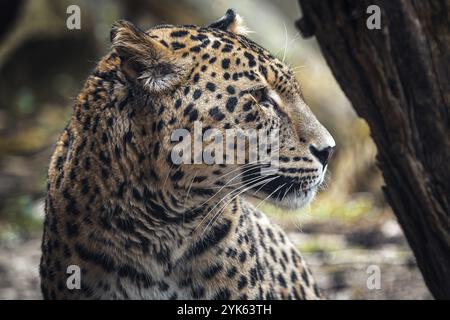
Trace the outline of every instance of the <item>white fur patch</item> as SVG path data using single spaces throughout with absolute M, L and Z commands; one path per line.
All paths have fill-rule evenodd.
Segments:
M 243 17 L 238 14 L 236 14 L 236 16 L 233 22 L 228 29 L 232 32 L 237 34 L 244 35 L 244 36 L 249 34 L 254 32 L 250 30 L 245 23 Z

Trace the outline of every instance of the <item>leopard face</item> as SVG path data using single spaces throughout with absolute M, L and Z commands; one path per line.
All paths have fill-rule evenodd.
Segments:
M 144 152 L 155 155 L 150 166 L 157 168 L 158 184 L 164 183 L 164 190 L 170 191 L 173 202 L 183 201 L 183 208 L 194 207 L 204 199 L 214 196 L 226 196 L 249 195 L 269 201 L 285 208 L 296 209 L 309 202 L 324 179 L 328 161 L 336 144 L 328 132 L 318 121 L 304 101 L 299 85 L 289 67 L 243 35 L 236 31 L 240 29 L 239 20 L 233 11 L 229 11 L 223 18 L 208 27 L 163 25 L 143 32 L 128 22 L 120 21 L 115 24 L 111 34 L 113 51 L 120 59 L 120 69 L 134 98 L 133 104 L 140 110 L 148 110 L 138 114 L 136 122 L 152 131 L 151 141 L 161 141 Z M 225 137 L 228 129 L 251 130 L 269 133 L 277 130 L 279 139 L 276 152 L 279 159 L 275 173 L 263 174 L 261 169 L 264 165 L 258 161 L 250 161 L 248 144 L 244 147 L 247 155 L 243 163 L 222 163 L 218 162 L 206 164 L 196 158 L 198 154 L 191 153 L 190 162 L 173 164 L 173 151 L 176 143 L 169 138 L 180 128 L 192 134 L 199 122 L 203 133 L 209 130 Z M 148 145 L 149 137 L 134 133 L 139 145 Z M 237 147 L 223 142 L 224 149 Z M 212 144 L 202 141 L 203 150 Z M 184 154 L 192 152 L 184 150 Z

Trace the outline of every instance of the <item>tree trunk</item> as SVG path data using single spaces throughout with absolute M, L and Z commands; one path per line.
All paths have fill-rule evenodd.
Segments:
M 450 0 L 425 1 L 413 0 L 320 0 L 299 0 L 304 17 L 296 23 L 306 38 L 315 34 L 332 72 L 359 115 L 367 121 L 378 150 L 377 158 L 385 180 L 384 192 L 416 257 L 417 262 L 427 285 L 436 299 L 450 299 L 450 119 L 449 115 L 450 97 Z M 368 30 L 366 20 L 371 14 L 365 12 L 372 3 L 381 7 L 381 30 Z

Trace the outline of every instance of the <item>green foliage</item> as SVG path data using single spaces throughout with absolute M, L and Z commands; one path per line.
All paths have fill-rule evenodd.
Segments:
M 39 231 L 42 227 L 42 202 L 33 201 L 29 195 L 23 195 L 22 196 L 14 197 L 6 201 L 1 208 L 0 225 L 0 240 L 9 240 L 18 237 L 27 237 Z

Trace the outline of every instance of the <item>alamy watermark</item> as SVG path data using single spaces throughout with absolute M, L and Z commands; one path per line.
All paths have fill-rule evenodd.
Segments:
M 70 290 L 72 290 L 77 289 L 77 290 L 81 289 L 81 270 L 79 266 L 77 265 L 69 265 L 66 270 L 66 272 L 69 276 L 67 278 L 66 283 L 66 287 Z
M 381 10 L 379 6 L 377 5 L 371 5 L 367 7 L 366 13 L 371 15 L 367 18 L 366 23 L 366 27 L 370 30 L 372 30 L 377 29 L 377 30 L 381 29 Z
M 279 129 L 274 129 L 269 131 L 265 130 L 231 128 L 223 131 L 213 128 L 209 128 L 203 131 L 203 124 L 199 121 L 194 122 L 193 130 L 181 129 L 176 129 L 171 135 L 171 141 L 176 143 L 171 152 L 171 160 L 174 165 L 187 164 L 238 164 L 255 163 L 262 165 L 262 173 L 273 174 L 277 170 L 279 162 Z
M 366 270 L 366 273 L 369 275 L 366 281 L 366 285 L 369 290 L 380 290 L 381 288 L 381 270 L 379 266 L 377 265 L 369 265 Z
M 80 30 L 81 28 L 81 10 L 79 6 L 77 5 L 69 5 L 66 10 L 66 13 L 69 15 L 66 20 L 66 27 L 70 30 Z

